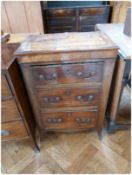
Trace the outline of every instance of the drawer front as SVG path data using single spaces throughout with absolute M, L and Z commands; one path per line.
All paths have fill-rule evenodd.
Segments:
M 94 31 L 95 30 L 95 26 L 93 25 L 81 25 L 80 28 L 80 32 L 87 32 Z
M 31 73 L 33 77 L 34 86 L 35 85 L 41 85 L 56 84 L 60 84 L 75 83 L 79 83 L 96 82 L 100 82 L 102 81 L 103 73 L 103 62 L 95 62 L 97 63 L 93 63 L 75 64 L 60 65 L 52 66 L 37 66 L 31 67 Z
M 79 13 L 80 16 L 93 16 L 107 14 L 109 13 L 109 7 L 88 7 L 84 8 L 80 8 Z
M 42 90 L 38 89 L 36 93 L 37 93 L 37 95 L 41 108 L 45 107 L 46 108 L 50 108 L 63 107 L 82 106 L 98 106 L 98 104 L 100 97 L 100 89 L 95 88 L 91 88 L 91 89 L 87 87 L 78 87 L 74 88 L 53 88 L 46 90 Z
M 75 31 L 75 27 L 71 26 L 54 26 L 56 27 L 51 26 L 49 27 L 48 28 L 48 33 L 57 33 L 70 32 Z
M 80 19 L 80 25 L 94 25 L 98 23 L 107 23 L 108 21 L 108 16 L 104 16 L 103 15 L 99 16 L 95 16 L 93 17 L 81 16 Z
M 47 24 L 51 26 L 59 26 L 61 25 L 66 26 L 70 26 L 68 25 L 74 26 L 75 24 L 75 18 L 69 18 L 71 17 L 67 18 L 57 18 L 53 17 L 55 18 L 47 18 L 46 21 L 47 19 Z
M 15 140 L 27 137 L 28 135 L 27 131 L 22 121 L 15 121 L 17 122 L 2 123 L 1 130 L 1 137 L 2 141 Z
M 1 113 L 1 118 L 2 122 L 16 120 L 16 119 L 20 119 L 20 114 L 16 105 L 15 101 L 13 99 L 11 100 L 2 101 L 1 105 L 2 115 Z
M 2 99 L 12 97 L 12 94 L 9 86 L 5 76 L 3 74 L 1 77 L 1 89 Z
M 41 114 L 43 124 L 44 124 L 45 129 L 74 129 L 81 128 L 79 129 L 90 128 L 94 128 L 96 126 L 97 116 L 97 111 L 82 111 L 72 112 L 68 111 L 68 112 L 49 113 L 45 113 Z
M 46 17 L 70 17 L 75 16 L 75 9 L 50 9 L 46 10 Z

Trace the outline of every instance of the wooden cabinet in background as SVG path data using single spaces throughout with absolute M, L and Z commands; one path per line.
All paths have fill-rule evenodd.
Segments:
M 34 112 L 39 129 L 40 129 L 41 137 L 45 131 L 71 131 L 91 129 L 96 129 L 100 137 L 101 136 L 109 91 L 110 86 L 117 53 L 117 48 L 103 33 L 97 32 L 91 32 L 87 33 L 72 33 L 54 34 L 31 36 L 17 49 L 16 56 L 22 71 L 26 86 Z
M 36 124 L 27 94 L 23 81 L 19 67 L 17 61 L 14 57 L 13 54 L 14 52 L 20 44 L 28 35 L 26 34 L 14 34 L 8 39 L 10 40 L 2 44 L 2 69 L 1 82 L 2 90 L 1 95 L 2 93 L 1 110 L 1 137 L 2 141 L 16 141 L 26 139 L 30 139 L 32 143 L 33 147 L 37 148 L 38 151 L 39 147 L 36 138 Z
M 86 1 L 88 2 L 83 1 L 77 2 L 78 1 L 74 2 L 73 1 L 69 2 L 64 1 L 60 2 L 56 2 L 50 1 L 52 2 L 47 2 L 47 6 L 45 6 L 44 2 L 41 2 L 42 12 L 43 16 L 43 20 L 45 31 L 45 33 L 52 33 L 71 32 L 75 32 L 73 31 L 79 32 L 83 32 L 94 31 L 94 28 L 95 24 L 100 23 L 107 23 L 109 22 L 111 9 L 110 5 L 107 4 L 107 2 L 101 2 L 95 1 L 97 2 L 92 2 Z

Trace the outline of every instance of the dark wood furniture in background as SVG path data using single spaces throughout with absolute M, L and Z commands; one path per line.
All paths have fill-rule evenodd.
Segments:
M 17 49 L 20 44 L 28 35 L 29 34 L 12 34 L 7 42 L 2 42 L 2 70 L 1 81 L 2 89 L 1 116 L 1 137 L 2 141 L 15 141 L 25 139 L 30 139 L 32 142 L 33 147 L 37 150 L 39 150 L 39 147 L 37 143 L 35 130 L 36 132 L 36 126 L 34 118 L 25 87 L 22 79 L 20 70 L 17 61 L 13 56 L 14 51 Z
M 125 86 L 126 86 L 128 83 L 130 87 L 130 81 L 131 63 L 131 38 L 123 33 L 124 28 L 124 24 L 100 24 L 96 25 L 96 30 L 99 30 L 103 32 L 110 37 L 111 40 L 115 43 L 116 43 L 119 48 L 118 53 L 118 58 L 116 64 L 113 78 L 112 83 L 111 91 L 109 99 L 109 103 L 107 111 L 108 127 L 108 132 L 111 133 L 112 133 L 119 129 L 125 129 L 130 128 L 130 123 L 125 124 L 117 123 L 117 115 L 119 103 L 123 88 Z
M 108 1 L 49 1 L 45 2 L 41 2 L 43 21 L 44 25 L 45 33 L 52 33 L 71 32 L 75 31 L 79 32 L 83 32 L 94 31 L 94 28 L 95 24 L 100 23 L 108 23 L 110 20 L 111 8 L 109 4 L 108 6 Z
M 113 71 L 117 54 L 117 46 L 103 34 L 99 32 L 91 32 L 89 33 L 71 33 L 53 34 L 33 36 L 28 37 L 26 41 L 22 43 L 15 53 L 21 68 L 22 72 L 30 99 L 41 135 L 46 131 L 71 131 L 91 129 L 96 129 L 100 137 L 101 137 L 102 130 L 105 113 Z

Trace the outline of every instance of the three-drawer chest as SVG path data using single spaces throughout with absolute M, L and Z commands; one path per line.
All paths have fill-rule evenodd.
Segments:
M 27 90 L 30 100 L 41 135 L 47 131 L 78 131 L 90 129 L 96 129 L 100 137 L 101 136 L 109 92 L 117 53 L 117 47 L 110 39 L 100 32 L 78 33 L 73 33 L 47 34 L 35 36 L 29 36 L 21 45 L 17 50 L 15 54 L 20 66 Z

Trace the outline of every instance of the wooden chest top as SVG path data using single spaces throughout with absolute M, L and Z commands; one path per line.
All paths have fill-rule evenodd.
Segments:
M 75 32 L 71 33 L 65 33 L 53 34 L 49 34 L 35 35 L 37 36 L 30 35 L 21 45 L 17 50 L 16 53 L 18 55 L 38 53 L 51 53 L 64 52 L 81 51 L 85 51 L 111 49 L 117 49 L 117 47 L 106 35 L 101 32 L 88 32 L 84 33 L 78 32 Z

